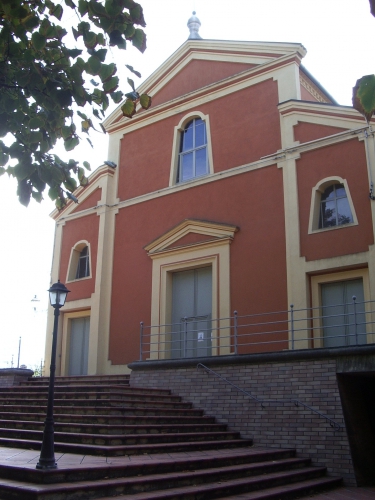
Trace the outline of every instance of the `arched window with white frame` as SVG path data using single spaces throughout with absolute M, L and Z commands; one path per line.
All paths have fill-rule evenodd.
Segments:
M 71 253 L 68 270 L 67 282 L 72 281 L 78 280 L 91 277 L 90 254 L 90 244 L 86 241 L 80 241 L 72 248 Z
M 179 162 L 177 177 L 177 183 L 206 175 L 209 171 L 209 167 L 207 149 L 207 135 L 205 122 L 200 118 L 195 118 L 189 122 L 181 133 L 180 141 Z
M 317 183 L 312 190 L 309 226 L 309 234 L 319 231 L 333 229 L 343 227 L 350 225 L 358 224 L 355 209 L 351 197 L 347 181 L 340 177 L 336 176 L 323 179 Z
M 170 180 L 169 185 L 171 186 L 180 184 L 189 181 L 203 178 L 213 172 L 213 165 L 211 141 L 209 119 L 208 115 L 205 115 L 199 111 L 193 111 L 184 116 L 174 130 L 174 136 L 172 156 Z

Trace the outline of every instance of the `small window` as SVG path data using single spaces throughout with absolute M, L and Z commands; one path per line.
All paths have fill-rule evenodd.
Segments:
M 312 189 L 309 223 L 308 234 L 316 232 L 339 229 L 347 226 L 358 225 L 357 217 L 347 181 L 338 176 L 328 177 L 319 181 Z
M 177 179 L 177 183 L 183 182 L 194 178 L 203 176 L 208 174 L 209 170 L 208 154 L 207 149 L 207 142 L 206 123 L 200 118 L 193 118 L 185 127 L 181 134 L 178 166 Z
M 90 262 L 90 246 L 89 242 L 85 241 L 79 241 L 71 250 L 70 260 L 69 262 L 67 278 L 67 282 L 78 280 L 91 277 Z
M 90 275 L 89 258 L 89 253 L 87 245 L 86 247 L 82 249 L 79 256 L 77 270 L 75 278 L 80 279 L 86 277 Z
M 333 184 L 326 188 L 321 197 L 319 219 L 319 229 L 332 227 L 351 223 L 353 222 L 353 218 L 345 188 L 343 184 Z

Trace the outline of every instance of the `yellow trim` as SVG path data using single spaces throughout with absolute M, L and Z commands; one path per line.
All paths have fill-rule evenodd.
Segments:
M 151 338 L 150 359 L 162 359 L 166 356 L 163 347 L 168 340 L 168 325 L 171 321 L 172 285 L 172 273 L 185 270 L 208 266 L 212 267 L 212 346 L 214 355 L 231 353 L 230 344 L 230 245 L 237 227 L 229 226 L 190 220 L 182 223 L 146 247 L 153 262 L 152 277 L 151 325 L 162 325 L 151 328 Z M 167 246 L 190 232 L 197 232 L 211 236 L 214 233 L 221 236 L 214 240 L 168 249 Z M 218 318 L 227 318 L 219 323 Z M 207 230 L 202 230 L 204 224 Z
M 330 176 L 332 177 L 327 177 L 319 181 L 312 189 L 309 223 L 308 230 L 308 234 L 316 233 L 318 232 L 335 230 L 355 225 L 358 225 L 358 221 L 348 186 L 347 180 L 337 176 Z M 353 218 L 353 222 L 348 224 L 343 224 L 327 228 L 319 228 L 319 219 L 321 196 L 328 187 L 338 183 L 344 185 L 347 197 Z
M 69 354 L 70 342 L 71 324 L 71 320 L 74 319 L 84 317 L 91 316 L 91 311 L 89 308 L 88 310 L 84 310 L 72 312 L 64 312 L 63 319 L 63 323 L 61 351 L 61 375 L 64 376 L 68 375 L 69 371 Z M 91 320 L 90 323 L 90 329 L 89 340 L 91 335 Z M 90 345 L 90 339 L 89 342 Z
M 369 277 L 369 270 L 366 268 L 332 273 L 316 276 L 311 276 L 311 287 L 313 314 L 313 334 L 315 347 L 323 347 L 323 336 L 322 329 L 323 327 L 321 318 L 320 309 L 322 307 L 321 290 L 321 285 L 327 283 L 341 282 L 356 279 L 362 279 L 363 281 L 364 300 L 367 302 L 371 300 Z M 366 319 L 367 323 L 371 325 L 374 320 L 371 303 L 365 303 Z M 371 333 L 367 333 L 367 340 L 369 344 L 375 342 L 375 334 Z
M 92 261 L 91 248 L 90 243 L 86 240 L 81 240 L 72 247 L 70 256 L 69 261 L 66 279 L 66 283 L 79 281 L 86 280 L 92 278 Z M 89 259 L 89 275 L 82 278 L 76 278 L 77 268 L 80 256 L 80 252 L 86 247 L 88 247 Z

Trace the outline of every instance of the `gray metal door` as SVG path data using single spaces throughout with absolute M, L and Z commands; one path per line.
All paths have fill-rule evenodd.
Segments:
M 361 344 L 365 344 L 367 340 L 366 333 L 364 300 L 363 283 L 362 279 L 357 279 L 339 282 L 322 284 L 321 286 L 323 326 L 324 347 L 334 347 Z M 356 296 L 356 311 L 354 311 L 353 296 Z
M 172 304 L 172 313 L 171 356 L 173 358 L 207 356 L 211 355 L 211 330 L 212 308 L 212 271 L 211 267 L 206 267 L 191 270 L 173 273 Z
M 75 376 L 76 375 L 87 375 L 88 365 L 88 352 L 89 342 L 90 320 L 90 316 L 71 319 L 69 357 L 69 375 Z

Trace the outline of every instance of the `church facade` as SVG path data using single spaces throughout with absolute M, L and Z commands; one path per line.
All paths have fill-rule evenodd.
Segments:
M 109 135 L 109 165 L 102 165 L 91 175 L 89 185 L 74 192 L 80 204 L 69 203 L 61 212 L 55 211 L 56 231 L 51 280 L 64 282 L 70 291 L 60 321 L 57 374 L 124 374 L 130 362 L 140 359 L 160 359 L 341 346 L 374 342 L 371 325 L 370 302 L 375 299 L 374 203 L 369 195 L 375 173 L 375 139 L 363 117 L 351 107 L 339 106 L 301 64 L 306 51 L 302 44 L 205 40 L 194 38 L 187 40 L 138 90 L 152 95 L 152 108 L 140 111 L 130 120 L 123 117 L 119 107 L 108 117 L 104 125 Z M 355 295 L 364 326 L 359 334 L 343 333 L 342 313 L 335 306 L 350 302 Z M 240 341 L 234 338 L 233 322 L 238 321 L 235 310 L 239 316 L 266 315 L 267 322 Z M 338 329 L 331 319 L 323 326 L 319 311 L 333 306 L 331 316 L 341 317 Z M 300 313 L 298 325 L 291 340 L 290 323 L 292 309 Z M 53 314 L 47 328 L 46 366 L 50 355 Z M 276 312 L 278 321 L 274 328 L 271 314 Z M 141 340 L 140 322 L 144 322 Z

